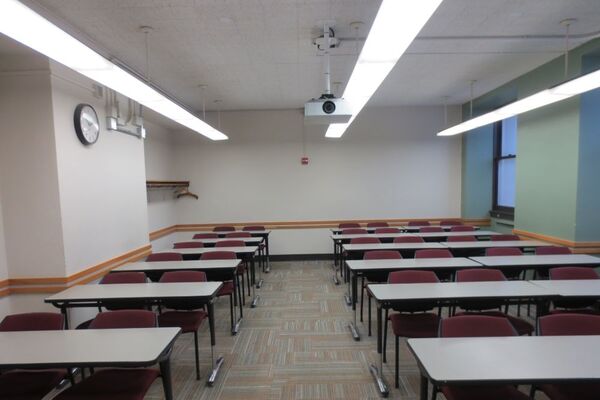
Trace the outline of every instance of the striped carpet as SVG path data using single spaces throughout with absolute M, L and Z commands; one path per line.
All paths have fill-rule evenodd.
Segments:
M 367 336 L 366 325 L 359 324 L 362 336 L 359 342 L 353 341 L 347 326 L 352 316 L 351 310 L 343 301 L 344 285 L 336 286 L 332 283 L 331 262 L 285 262 L 271 263 L 271 273 L 263 275 L 265 281 L 262 288 L 256 292 L 260 294 L 259 307 L 252 309 L 246 306 L 240 332 L 235 336 L 230 335 L 228 298 L 220 298 L 215 306 L 217 344 L 215 353 L 224 356 L 225 362 L 214 387 L 207 387 L 205 382 L 210 369 L 210 348 L 207 322 L 200 330 L 201 381 L 195 380 L 193 335 L 184 334 L 177 340 L 171 359 L 175 400 L 208 399 L 235 400 L 274 399 L 380 399 L 379 394 L 368 370 L 369 363 L 377 361 L 376 338 Z M 388 363 L 384 367 L 385 376 L 391 387 L 390 399 L 419 399 L 419 375 L 417 366 L 405 344 L 400 345 L 400 389 L 393 389 L 393 334 L 391 340 L 388 346 Z M 163 399 L 162 383 L 158 379 L 145 399 Z M 535 399 L 546 399 L 541 393 Z

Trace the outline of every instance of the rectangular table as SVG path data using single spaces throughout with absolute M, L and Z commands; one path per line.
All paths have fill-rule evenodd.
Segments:
M 451 250 L 484 250 L 488 248 L 496 248 L 515 247 L 521 249 L 527 249 L 540 247 L 553 246 L 555 245 L 549 243 L 531 240 L 515 240 L 513 241 L 486 241 L 464 242 L 440 242 L 440 244 Z
M 591 280 L 535 280 L 530 282 L 542 288 L 555 292 L 562 297 L 593 297 L 600 298 L 600 280 L 593 279 Z
M 427 258 L 419 259 L 374 260 L 347 260 L 346 265 L 351 277 L 351 302 L 354 315 L 354 320 L 350 324 L 350 329 L 355 340 L 360 340 L 360 335 L 356 319 L 356 307 L 358 295 L 358 276 L 367 272 L 388 272 L 408 269 L 413 270 L 418 269 L 434 271 L 449 271 L 454 272 L 460 269 L 481 267 L 481 264 L 467 258 L 443 258 L 431 259 Z M 370 335 L 370 317 L 369 319 L 369 337 Z
M 520 268 L 535 269 L 546 269 L 563 266 L 600 266 L 600 258 L 589 255 L 581 254 L 565 254 L 561 255 L 532 255 L 510 256 L 493 256 L 469 257 L 473 260 L 487 267 L 501 269 Z
M 184 283 L 147 283 L 125 284 L 94 284 L 73 286 L 65 290 L 47 297 L 44 301 L 51 304 L 60 309 L 65 316 L 65 324 L 68 329 L 68 309 L 75 307 L 90 307 L 101 306 L 103 302 L 124 301 L 138 301 L 145 302 L 149 305 L 158 304 L 165 300 L 184 299 L 194 299 L 205 303 L 207 307 L 211 342 L 211 355 L 213 371 L 209 379 L 215 380 L 224 358 L 220 357 L 214 363 L 214 348 L 216 344 L 214 320 L 214 300 L 223 282 L 186 282 Z
M 532 384 L 581 382 L 600 379 L 600 336 L 525 336 L 521 337 L 492 337 L 408 339 L 408 347 L 416 358 L 421 374 L 420 399 L 427 400 L 428 380 L 436 385 L 451 384 L 455 385 L 482 384 Z
M 538 304 L 537 310 L 538 314 L 544 312 L 550 299 L 557 297 L 556 292 L 534 284 L 528 281 L 503 281 L 499 282 L 460 282 L 397 284 L 368 284 L 368 289 L 377 303 L 377 351 L 380 355 L 380 366 L 371 365 L 370 369 L 382 394 L 388 393 L 387 385 L 381 373 L 383 364 L 383 344 L 382 335 L 383 311 L 397 305 L 405 305 L 417 301 L 432 301 L 442 305 L 450 305 L 467 300 L 500 299 L 504 300 L 515 299 L 527 300 L 534 299 Z
M 170 355 L 173 344 L 180 332 L 180 328 L 142 328 L 138 329 L 96 329 L 51 331 L 0 332 L 0 369 L 35 369 L 89 367 L 149 367 L 158 363 L 160 368 L 165 398 L 169 400 L 173 399 L 170 365 Z
M 240 323 L 243 316 L 243 311 L 241 295 L 239 292 L 236 272 L 241 260 L 235 259 L 229 260 L 201 260 L 179 261 L 136 262 L 127 264 L 113 269 L 110 273 L 127 272 L 143 272 L 148 275 L 155 273 L 163 273 L 169 271 L 188 270 L 205 272 L 210 277 L 211 273 L 223 274 L 225 276 L 230 276 L 233 283 L 234 296 L 237 296 L 240 315 L 240 319 L 237 318 L 235 307 L 230 307 L 232 336 L 238 332 Z

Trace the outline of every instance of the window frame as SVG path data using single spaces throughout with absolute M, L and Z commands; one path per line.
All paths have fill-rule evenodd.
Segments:
M 507 159 L 516 159 L 516 154 L 502 155 L 502 126 L 503 120 L 494 123 L 493 133 L 494 137 L 493 140 L 494 145 L 493 148 L 493 191 L 492 212 L 508 219 L 514 219 L 514 207 L 502 206 L 498 204 L 498 173 L 500 161 Z

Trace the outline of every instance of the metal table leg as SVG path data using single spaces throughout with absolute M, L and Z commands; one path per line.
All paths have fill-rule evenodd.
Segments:
M 353 322 L 349 323 L 349 328 L 353 337 L 354 341 L 360 341 L 360 335 L 357 324 L 357 309 L 356 305 L 357 291 L 357 280 L 358 278 L 356 272 L 354 272 L 351 277 L 352 285 L 352 296 Z
M 214 305 L 212 301 L 207 304 L 208 311 L 209 325 L 210 330 L 211 346 L 211 362 L 212 370 L 207 382 L 208 386 L 212 386 L 216 380 L 224 360 L 222 356 L 218 356 L 215 362 L 214 357 L 214 350 L 216 343 L 215 333 L 214 318 Z
M 168 357 L 159 363 L 159 365 L 162 381 L 165 398 L 167 400 L 173 400 L 172 383 L 170 363 L 170 357 Z
M 234 304 L 236 303 L 233 299 L 237 298 L 238 294 L 237 275 L 237 271 L 235 267 L 233 270 L 232 283 L 233 281 L 233 292 L 231 312 L 233 313 L 233 317 L 231 331 L 232 336 L 238 334 L 243 315 L 241 300 L 237 302 L 238 305 Z M 239 305 L 240 311 L 240 318 L 237 317 L 237 312 L 236 307 Z
M 252 284 L 252 296 L 253 298 L 251 304 L 251 308 L 255 308 L 257 306 L 259 298 L 259 295 L 256 294 L 256 285 Z M 252 255 L 250 260 L 251 268 L 251 273 L 253 282 L 254 282 L 255 270 L 255 259 L 254 255 Z
M 379 367 L 373 364 L 371 364 L 369 368 L 372 375 L 374 379 L 380 393 L 383 397 L 387 397 L 389 394 L 389 387 L 385 381 L 383 375 L 383 368 L 382 333 L 382 318 L 383 310 L 381 302 L 377 302 L 377 352 L 380 354 Z

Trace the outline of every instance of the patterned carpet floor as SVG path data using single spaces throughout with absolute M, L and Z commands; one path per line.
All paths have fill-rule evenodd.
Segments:
M 215 306 L 216 320 L 216 345 L 215 354 L 224 356 L 224 364 L 214 387 L 208 387 L 205 380 L 210 372 L 210 346 L 207 322 L 200 330 L 201 381 L 195 380 L 193 335 L 185 334 L 178 338 L 171 357 L 174 400 L 201 400 L 218 399 L 222 400 L 313 399 L 381 399 L 367 366 L 377 361 L 376 336 L 367 337 L 366 324 L 358 323 L 362 338 L 358 342 L 353 340 L 347 326 L 353 314 L 343 299 L 345 285 L 333 285 L 331 262 L 309 261 L 303 262 L 271 262 L 271 273 L 263 275 L 264 285 L 256 292 L 261 296 L 257 307 L 253 309 L 246 306 L 240 332 L 231 337 L 228 298 L 219 298 Z M 416 364 L 405 343 L 401 341 L 400 354 L 400 389 L 393 388 L 393 335 L 390 330 L 391 341 L 388 345 L 388 363 L 384 365 L 384 374 L 391 387 L 389 399 L 415 400 L 419 398 L 419 373 Z M 164 399 L 161 380 L 157 380 L 146 396 L 148 400 Z M 537 394 L 536 400 L 545 400 L 543 394 Z

